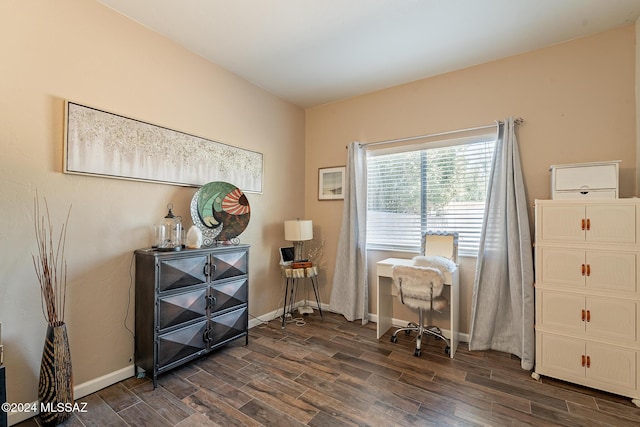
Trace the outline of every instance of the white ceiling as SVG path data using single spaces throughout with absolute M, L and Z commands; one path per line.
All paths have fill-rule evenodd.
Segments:
M 311 107 L 479 64 L 635 22 L 640 14 L 640 0 L 97 0 L 102 3 L 274 94 L 302 107 Z

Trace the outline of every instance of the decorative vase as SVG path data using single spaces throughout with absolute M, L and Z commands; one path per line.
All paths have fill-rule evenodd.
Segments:
M 66 326 L 65 322 L 59 322 L 53 325 L 49 325 L 47 329 L 40 370 L 38 395 L 40 403 L 40 416 L 44 426 L 52 426 L 63 422 L 71 416 L 72 411 L 65 409 L 73 406 L 73 389 L 72 366 Z

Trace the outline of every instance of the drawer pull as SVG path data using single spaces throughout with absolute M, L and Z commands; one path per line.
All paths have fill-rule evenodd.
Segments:
M 590 264 L 587 264 L 586 267 L 586 275 L 589 276 L 590 276 Z
M 582 276 L 585 276 L 586 272 L 586 266 L 587 265 L 583 264 L 581 266 L 581 272 Z
M 590 368 L 590 356 L 587 356 L 586 359 L 586 367 L 589 368 Z
M 586 366 L 586 356 L 584 355 L 582 355 L 581 358 L 582 361 L 581 366 L 584 367 Z
M 590 310 L 587 310 L 586 313 L 586 321 L 589 322 L 590 322 Z
M 583 232 L 586 228 L 586 222 L 584 218 L 581 221 L 581 229 Z
M 586 220 L 586 230 L 589 231 L 590 229 L 590 220 L 588 217 Z
M 585 321 L 586 317 L 586 310 L 582 309 L 581 318 L 582 321 Z

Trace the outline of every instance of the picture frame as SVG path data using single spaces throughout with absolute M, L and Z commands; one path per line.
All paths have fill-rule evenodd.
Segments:
M 344 200 L 345 179 L 346 167 L 344 166 L 333 167 L 319 168 L 318 191 L 318 200 Z
M 263 154 L 134 119 L 67 100 L 65 106 L 63 173 L 159 183 L 191 187 L 198 187 L 214 181 L 229 182 L 245 192 L 263 194 Z

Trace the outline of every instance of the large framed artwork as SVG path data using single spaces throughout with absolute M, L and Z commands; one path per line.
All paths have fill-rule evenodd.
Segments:
M 210 182 L 219 181 L 229 182 L 245 192 L 262 193 L 263 177 L 263 154 L 159 126 L 68 101 L 65 106 L 65 123 L 64 172 L 68 173 L 173 184 L 177 185 L 198 187 Z
M 318 200 L 339 200 L 344 199 L 345 175 L 345 166 L 320 168 L 319 173 Z

